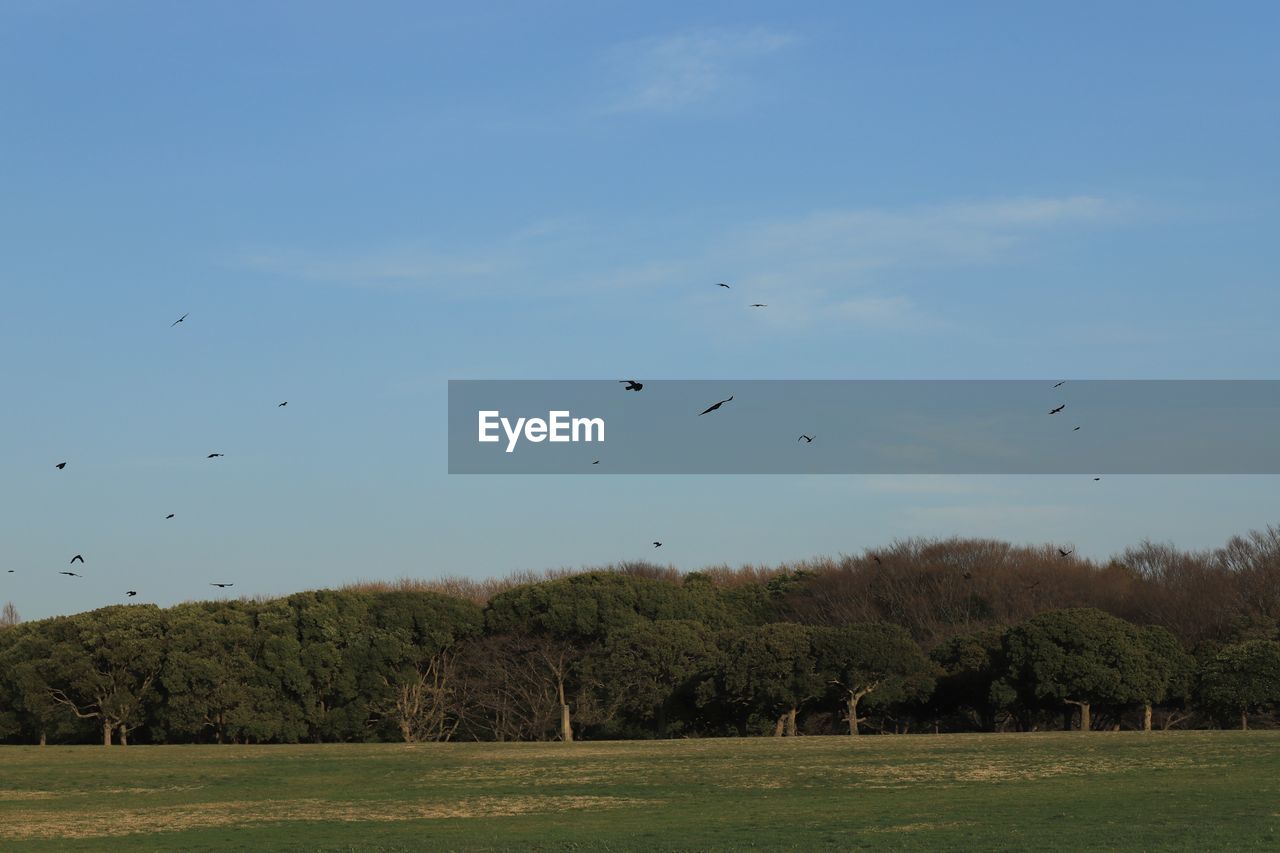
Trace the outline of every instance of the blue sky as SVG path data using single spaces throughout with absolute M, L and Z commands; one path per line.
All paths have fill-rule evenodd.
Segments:
M 211 593 L 206 581 L 235 581 L 234 593 L 272 594 L 372 577 L 475 575 L 650 557 L 650 539 L 681 569 L 853 552 L 906 535 L 978 535 L 1072 543 L 1095 558 L 1147 536 L 1196 548 L 1280 519 L 1276 478 L 1110 477 L 1103 491 L 1069 477 L 451 477 L 446 474 L 445 380 L 467 378 L 1277 378 L 1279 122 L 1274 4 L 900 4 L 332 3 L 189 4 L 0 1 L 0 563 L 0 594 L 29 618 L 113 603 L 129 588 L 162 605 Z M 75 552 L 87 557 L 82 581 L 56 575 Z

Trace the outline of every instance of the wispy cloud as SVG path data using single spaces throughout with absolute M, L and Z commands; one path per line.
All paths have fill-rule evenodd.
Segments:
M 749 75 L 748 67 L 751 61 L 781 51 L 797 42 L 795 35 L 761 28 L 742 31 L 707 31 L 636 40 L 616 46 L 611 52 L 611 62 L 625 80 L 621 91 L 606 108 L 607 112 L 672 112 L 703 104 L 744 83 Z
M 804 259 L 809 273 L 817 275 L 854 272 L 879 268 L 988 263 L 996 261 L 1035 232 L 1053 227 L 1121 219 L 1129 208 L 1092 195 L 1057 198 L 1026 198 L 928 206 L 906 209 L 865 208 L 822 211 L 791 219 L 761 223 L 743 229 L 730 238 L 751 255 L 772 257 L 785 256 Z
M 1035 240 L 1046 240 L 1058 229 L 1122 223 L 1135 217 L 1135 207 L 1100 197 L 1083 195 L 988 200 L 907 208 L 853 208 L 819 211 L 786 219 L 763 220 L 712 228 L 700 234 L 683 234 L 684 251 L 672 251 L 660 236 L 657 248 L 634 240 L 634 232 L 616 225 L 608 229 L 562 219 L 543 221 L 466 246 L 452 248 L 416 243 L 351 252 L 286 249 L 256 250 L 239 258 L 244 265 L 295 278 L 361 286 L 430 290 L 461 298 L 520 292 L 543 296 L 669 291 L 693 295 L 707 312 L 723 310 L 722 293 L 690 289 L 697 284 L 731 279 L 735 293 L 770 306 L 754 315 L 764 327 L 783 331 L 821 324 L 847 327 L 904 330 L 934 328 L 940 323 L 916 297 L 890 284 L 886 270 L 956 267 L 1004 263 Z

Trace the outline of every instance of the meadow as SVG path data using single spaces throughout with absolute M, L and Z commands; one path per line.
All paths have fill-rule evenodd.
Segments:
M 438 850 L 975 849 L 1280 849 L 1280 733 L 1214 731 L 826 737 L 494 744 L 58 747 L 0 747 L 0 850 Z

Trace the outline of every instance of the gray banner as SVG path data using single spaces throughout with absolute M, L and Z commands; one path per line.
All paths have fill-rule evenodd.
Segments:
M 449 382 L 449 472 L 460 474 L 1082 474 L 1280 474 L 1280 381 L 1192 380 L 980 380 L 639 380 L 640 390 L 629 390 L 625 382 L 598 380 L 457 380 Z

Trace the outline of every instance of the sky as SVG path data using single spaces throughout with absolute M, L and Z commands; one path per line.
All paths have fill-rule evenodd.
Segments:
M 1199 549 L 1280 520 L 1280 479 L 1273 477 L 790 476 L 471 476 L 447 474 L 447 380 L 467 379 L 1277 379 L 1280 144 L 1275 4 L 773 3 L 173 3 L 0 0 L 0 595 L 29 619 L 117 603 L 129 588 L 162 605 L 225 594 L 273 595 L 370 578 L 473 576 L 651 558 L 686 569 L 855 553 L 907 536 L 974 536 L 1068 544 L 1099 560 L 1146 538 Z M 80 552 L 83 579 L 57 575 Z

